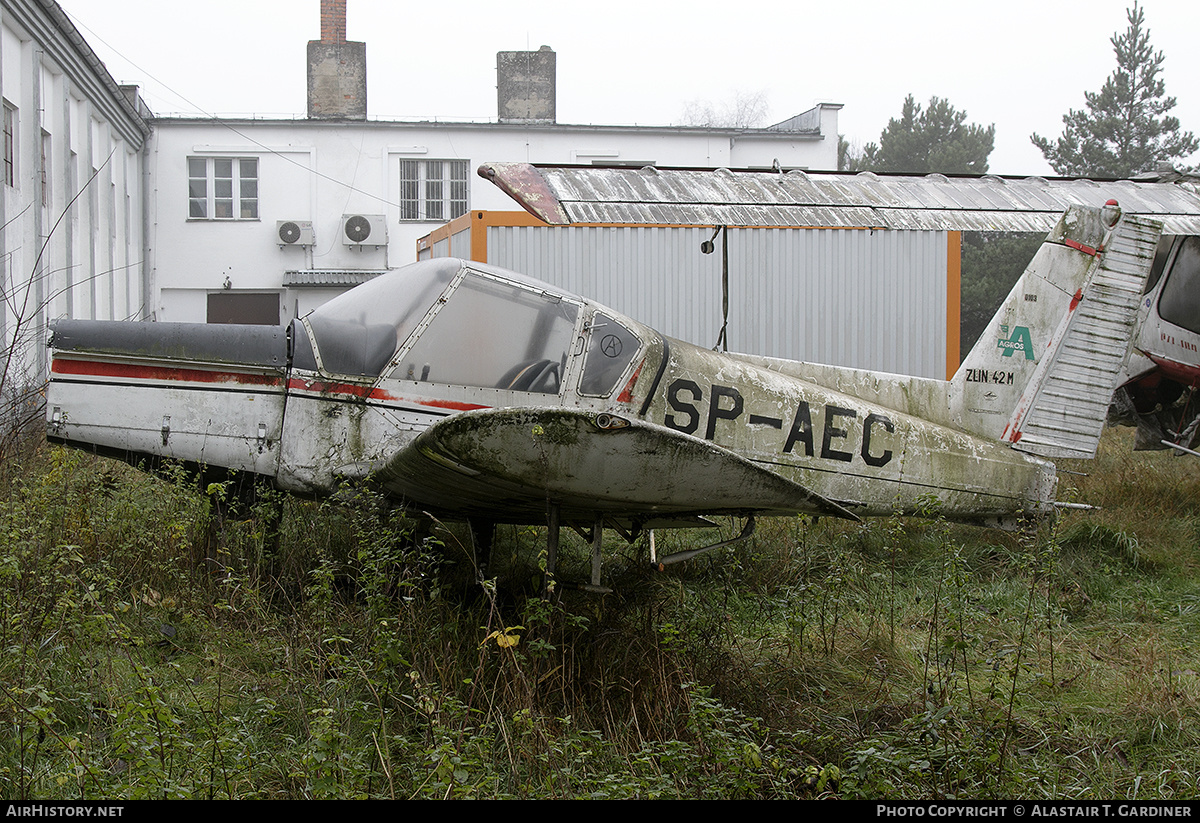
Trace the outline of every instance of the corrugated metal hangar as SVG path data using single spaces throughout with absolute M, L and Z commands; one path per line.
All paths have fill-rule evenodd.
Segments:
M 418 257 L 456 256 L 508 267 L 592 297 L 680 339 L 713 346 L 722 327 L 722 237 L 728 241 L 728 348 L 735 351 L 937 378 L 949 378 L 959 365 L 960 231 L 1047 231 L 1069 203 L 1098 205 L 1115 198 L 1125 210 L 1164 220 L 1166 234 L 1200 234 L 1200 200 L 1193 181 L 1107 181 L 820 173 L 493 164 L 483 165 L 478 172 L 511 195 L 529 213 L 472 211 L 418 241 Z M 700 251 L 705 240 L 716 244 L 711 255 Z
M 939 378 L 958 367 L 958 236 L 950 232 L 788 228 L 731 228 L 727 232 L 729 279 L 728 349 L 736 351 Z M 549 226 L 523 212 L 473 211 L 418 241 L 419 258 L 456 256 L 509 268 L 585 295 L 677 338 L 704 345 L 716 345 L 722 326 L 722 240 L 711 226 L 608 224 Z M 713 240 L 712 254 L 702 253 L 702 243 Z

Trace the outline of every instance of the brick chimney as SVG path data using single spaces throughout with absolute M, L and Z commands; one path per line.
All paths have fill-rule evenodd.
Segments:
M 345 0 L 321 0 L 320 8 L 321 22 L 321 43 L 346 43 L 346 5 Z
M 307 99 L 308 117 L 312 119 L 365 119 L 367 111 L 366 62 L 366 43 L 346 40 L 346 0 L 320 0 L 321 39 L 307 42 Z

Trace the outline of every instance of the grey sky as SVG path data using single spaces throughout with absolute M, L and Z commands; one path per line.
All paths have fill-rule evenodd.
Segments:
M 1065 111 L 1084 106 L 1084 91 L 1097 91 L 1116 65 L 1109 37 L 1126 27 L 1126 0 L 1009 0 L 995 3 L 862 0 L 848 4 L 746 0 L 740 3 L 609 0 L 599 3 L 500 2 L 402 3 L 391 0 L 348 0 L 348 36 L 368 43 L 368 109 L 371 117 L 486 120 L 495 118 L 495 52 L 551 45 L 557 53 L 558 120 L 567 123 L 656 125 L 678 122 L 688 100 L 708 99 L 718 104 L 740 91 L 766 93 L 773 122 L 823 102 L 843 103 L 840 131 L 858 144 L 876 140 L 889 118 L 898 115 L 905 95 L 945 97 L 977 123 L 997 126 L 990 171 L 1006 174 L 1048 174 L 1051 170 L 1028 140 L 1032 132 L 1056 138 Z M 319 36 L 318 0 L 209 0 L 202 4 L 162 0 L 59 0 L 118 82 L 138 84 L 156 113 L 302 115 L 305 110 L 305 45 Z M 1145 0 L 1152 45 L 1166 54 L 1163 76 L 1184 128 L 1200 132 L 1200 55 L 1195 34 L 1200 15 L 1194 0 Z

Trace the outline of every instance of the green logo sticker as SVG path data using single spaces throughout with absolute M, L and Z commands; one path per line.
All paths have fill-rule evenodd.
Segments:
M 1001 337 L 998 341 L 998 346 L 1002 351 L 1002 357 L 1010 357 L 1016 352 L 1022 352 L 1027 360 L 1034 360 L 1033 346 L 1030 332 L 1028 328 L 1023 326 L 1017 326 L 1012 329 L 1011 334 L 1008 325 L 1001 325 Z

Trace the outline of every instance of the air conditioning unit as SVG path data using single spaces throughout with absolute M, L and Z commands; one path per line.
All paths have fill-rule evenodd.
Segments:
M 368 245 L 381 246 L 387 244 L 387 227 L 385 217 L 381 215 L 343 215 L 342 232 L 342 240 L 345 245 Z
M 314 240 L 312 221 L 288 220 L 279 220 L 277 224 L 277 237 L 280 245 L 313 246 Z

